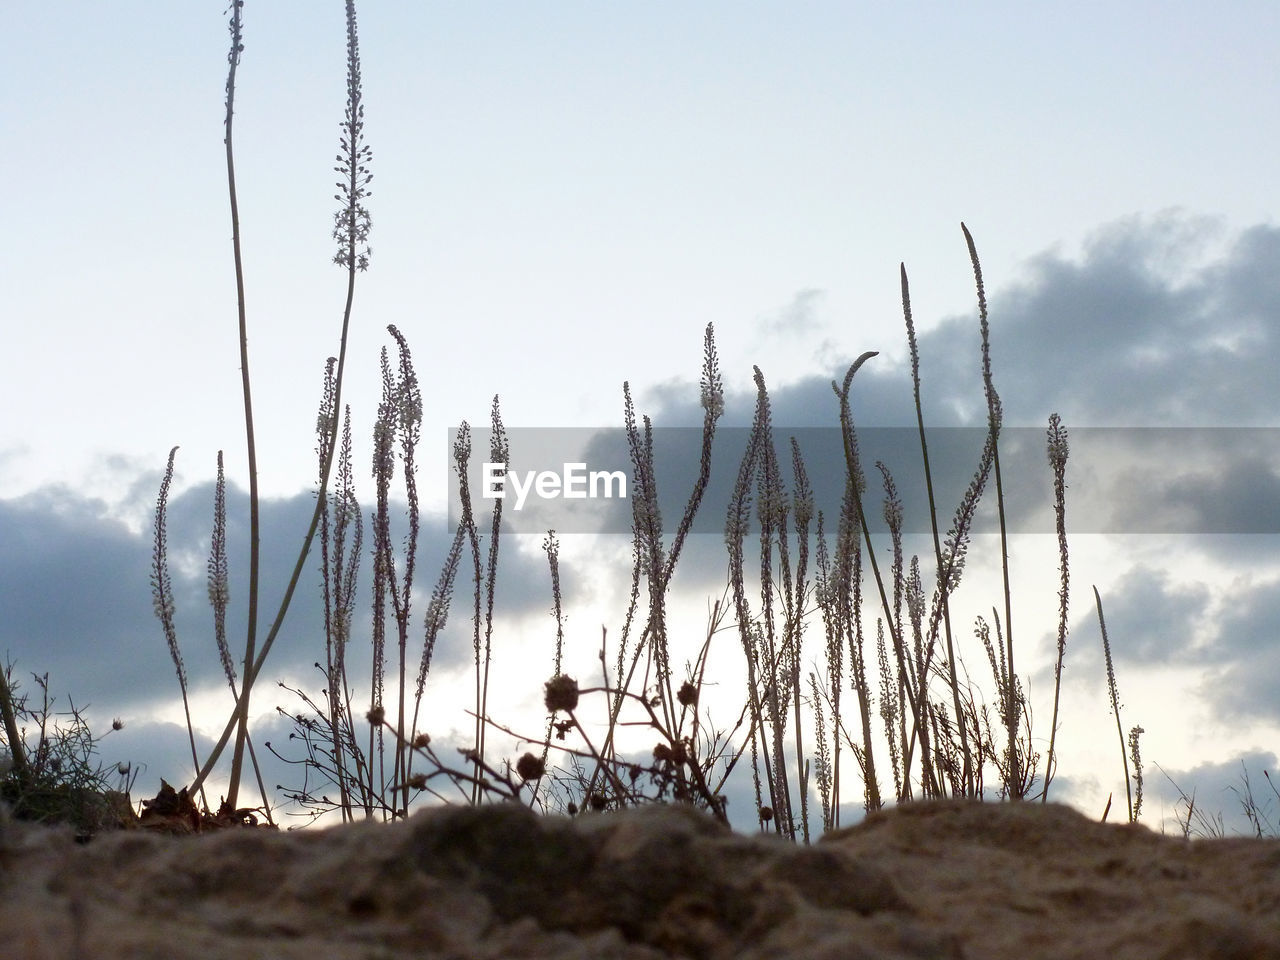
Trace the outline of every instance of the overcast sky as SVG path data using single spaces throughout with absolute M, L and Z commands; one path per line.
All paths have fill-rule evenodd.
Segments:
M 1153 764 L 1231 819 L 1241 770 L 1273 769 L 1280 722 L 1280 387 L 1280 196 L 1271 159 L 1280 153 L 1279 13 L 1272 3 L 1240 3 L 1215 14 L 1200 4 L 914 4 L 451 4 L 384 2 L 359 9 L 368 143 L 373 147 L 373 264 L 357 285 L 348 379 L 363 502 L 385 327 L 394 322 L 412 345 L 425 403 L 423 467 L 428 583 L 445 551 L 448 429 L 464 419 L 482 427 L 497 393 L 508 427 L 619 427 L 624 379 L 657 427 L 696 425 L 703 330 L 712 322 L 728 388 L 726 425 L 749 424 L 753 363 L 765 372 L 778 428 L 833 427 L 831 384 L 863 350 L 880 350 L 854 381 L 855 417 L 868 427 L 913 425 L 897 266 L 909 269 L 929 423 L 970 427 L 984 418 L 973 278 L 959 223 L 973 230 L 986 272 L 995 378 L 1010 427 L 1042 429 L 1053 411 L 1082 439 L 1067 476 L 1086 530 L 1075 538 L 1061 797 L 1093 813 L 1124 783 L 1107 706 L 1091 584 L 1102 591 L 1128 725 L 1143 725 L 1150 823 L 1171 812 L 1175 793 Z M 14 47 L 1 65 L 7 183 L 5 347 L 0 359 L 0 641 L 19 679 L 48 671 L 55 691 L 127 726 L 103 744 L 104 759 L 148 763 L 148 782 L 189 780 L 177 731 L 176 684 L 148 589 L 153 502 L 170 446 L 181 445 L 170 519 L 181 634 L 207 735 L 229 708 L 209 634 L 203 579 L 216 450 L 227 450 L 234 602 L 243 602 L 246 476 L 221 121 L 228 35 L 219 3 L 17 3 L 6 16 Z M 346 277 L 332 262 L 333 167 L 345 94 L 343 4 L 248 1 L 235 139 L 265 523 L 266 593 L 275 598 L 310 512 L 315 418 L 325 357 L 335 353 Z M 505 690 L 534 704 L 552 641 L 546 562 L 537 535 L 505 543 L 499 597 Z M 626 604 L 629 546 L 623 538 L 568 538 L 563 562 L 573 647 L 590 667 L 603 621 L 617 632 Z M 1018 539 L 1016 614 L 1041 734 L 1047 737 L 1057 579 L 1052 537 Z M 273 681 L 314 684 L 319 598 L 302 590 L 259 692 L 261 740 L 288 737 L 273 708 L 297 709 Z M 694 635 L 723 584 L 722 538 L 708 535 L 685 560 L 676 598 Z M 463 603 L 436 660 L 443 702 L 472 655 Z M 1130 431 L 1090 449 L 1083 428 L 1214 428 L 1185 441 Z M 989 610 L 998 558 L 979 542 L 973 611 Z M 727 491 L 737 459 L 728 449 L 717 489 Z

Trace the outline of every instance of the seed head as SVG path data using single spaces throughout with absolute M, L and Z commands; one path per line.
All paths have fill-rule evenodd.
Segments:
M 516 766 L 517 773 L 523 781 L 536 780 L 541 778 L 545 773 L 545 762 L 539 757 L 530 752 L 526 752 L 518 760 Z
M 548 711 L 554 713 L 562 710 L 569 711 L 576 709 L 579 701 L 579 688 L 576 680 L 566 675 L 559 675 L 549 680 L 545 685 L 545 705 Z
M 699 692 L 697 687 L 689 681 L 685 681 L 682 685 L 677 693 L 677 701 L 683 706 L 687 707 L 692 706 L 696 706 L 698 702 Z

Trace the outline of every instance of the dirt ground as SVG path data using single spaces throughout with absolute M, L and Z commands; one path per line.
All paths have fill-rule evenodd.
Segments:
M 807 848 L 733 833 L 691 810 L 666 807 L 566 818 L 536 816 L 517 806 L 433 809 L 394 825 L 364 824 L 306 832 L 234 829 L 176 838 L 141 829 L 110 833 L 81 846 L 67 834 L 10 822 L 0 824 L 0 955 L 25 960 L 104 958 L 343 960 L 559 958 L 650 960 L 669 957 L 834 960 L 1056 958 L 1280 960 L 1280 840 L 1181 840 L 1136 827 L 1099 824 L 1064 806 L 941 802 L 889 810 Z

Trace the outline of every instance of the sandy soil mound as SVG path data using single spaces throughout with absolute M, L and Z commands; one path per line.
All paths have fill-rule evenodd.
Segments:
M 690 810 L 662 807 L 578 818 L 539 818 L 515 806 L 429 810 L 397 825 L 364 825 L 293 834 L 244 829 L 180 838 L 124 830 L 78 846 L 69 836 L 14 823 L 0 825 L 0 955 L 16 958 L 269 958 L 391 960 L 395 958 L 610 958 L 641 960 L 669 957 L 833 960 L 895 958 L 1142 958 L 1146 960 L 1280 958 L 1280 840 L 1181 841 L 1137 827 L 1098 824 L 1063 806 L 945 802 L 890 810 L 808 848 L 734 834 Z

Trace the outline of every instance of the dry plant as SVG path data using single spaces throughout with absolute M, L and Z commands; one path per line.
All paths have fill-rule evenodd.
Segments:
M 128 763 L 105 764 L 98 757 L 100 743 L 124 725 L 118 718 L 103 737 L 95 737 L 81 709 L 70 699 L 66 710 L 55 710 L 56 700 L 50 693 L 48 674 L 31 676 L 39 694 L 38 701 L 27 696 L 13 679 L 12 664 L 0 671 L 0 711 L 3 717 L 7 755 L 0 763 L 0 802 L 14 818 L 37 823 L 70 824 L 79 840 L 86 840 L 103 830 L 123 826 L 133 815 L 129 794 L 139 772 Z
M 399 361 L 393 367 L 384 348 L 382 356 L 383 395 L 374 427 L 375 510 L 372 516 L 374 568 L 373 572 L 372 651 L 368 709 L 354 709 L 348 656 L 364 527 L 352 477 L 350 409 L 345 410 L 338 466 L 338 490 L 321 523 L 321 559 L 326 637 L 322 705 L 303 691 L 286 687 L 304 702 L 307 711 L 290 714 L 296 726 L 289 739 L 304 744 L 304 758 L 277 757 L 304 767 L 304 784 L 284 794 L 315 815 L 337 809 L 344 819 L 407 816 L 411 802 L 426 786 L 414 774 L 415 745 L 425 746 L 407 732 L 416 730 L 436 642 L 446 624 L 457 570 L 472 524 L 466 519 L 457 529 L 426 609 L 421 645 L 412 638 L 411 612 L 419 539 L 416 453 L 422 416 L 421 397 L 408 343 L 393 325 L 387 329 L 398 345 Z M 391 489 L 398 451 L 406 499 L 407 529 L 402 557 L 395 556 L 391 518 Z M 318 419 L 318 450 L 323 463 L 335 396 L 331 364 Z M 392 724 L 387 724 L 386 682 L 388 610 L 394 623 Z M 469 429 L 464 422 L 454 446 L 455 469 L 464 482 L 471 454 Z M 383 719 L 365 729 L 363 721 L 371 712 Z M 323 791 L 325 784 L 336 787 L 336 801 Z M 395 732 L 388 747 L 387 728 Z M 495 400 L 494 421 L 500 423 Z
M 833 546 L 828 541 L 825 512 L 815 509 L 800 447 L 791 438 L 792 488 L 785 490 L 772 437 L 769 401 L 762 373 L 756 369 L 756 416 L 735 487 L 726 530 L 735 607 L 748 667 L 748 697 L 753 717 L 751 749 L 759 822 L 793 839 L 809 839 L 810 769 L 803 742 L 801 648 L 806 619 L 816 606 L 823 626 L 825 670 L 810 672 L 808 686 L 817 756 L 816 782 L 825 830 L 838 827 L 842 787 L 841 748 L 846 746 L 858 765 L 865 810 L 879 809 L 886 801 L 876 754 L 877 727 L 881 727 L 896 801 L 939 796 L 983 796 L 985 766 L 995 767 L 1001 796 L 1020 799 L 1036 778 L 1038 755 L 1031 750 L 1030 712 L 1013 664 L 1007 537 L 997 450 L 1003 412 L 991 372 L 987 311 L 980 264 L 971 235 L 963 226 L 978 289 L 983 384 L 988 408 L 988 434 L 977 467 L 945 537 L 940 535 L 920 388 L 919 359 L 905 266 L 900 274 L 921 451 L 934 548 L 935 584 L 928 599 L 918 557 L 904 557 L 904 508 L 889 466 L 876 463 L 884 489 L 883 516 L 889 531 L 893 559 L 888 571 L 882 570 L 873 547 L 865 502 L 868 488 L 854 421 L 851 390 L 856 374 L 876 353 L 867 351 L 850 366 L 842 383 L 833 383 L 847 469 Z M 994 471 L 1000 524 L 1005 615 L 994 612 L 996 644 L 984 619 L 978 618 L 974 632 L 984 644 L 1000 696 L 997 711 L 1006 744 L 998 751 L 989 712 L 960 674 L 949 604 L 959 585 L 978 504 Z M 748 603 L 743 546 L 753 492 L 759 527 L 759 610 Z M 874 653 L 870 645 L 864 588 L 868 573 L 879 602 Z M 1055 417 L 1051 425 L 1050 457 L 1065 463 L 1065 441 Z M 810 527 L 817 517 L 814 583 L 808 583 Z M 856 698 L 856 724 L 845 723 L 844 693 Z M 947 693 L 942 698 L 931 692 L 935 684 Z M 1065 579 L 1065 539 L 1061 540 Z
M 756 412 L 733 489 L 724 531 L 729 563 L 728 601 L 718 612 L 684 684 L 675 689 L 666 606 L 675 564 L 708 482 L 714 426 L 724 406 L 712 329 L 705 333 L 702 397 L 705 412 L 701 471 L 674 536 L 663 538 L 650 419 L 637 420 L 629 390 L 624 384 L 624 414 L 634 476 L 632 591 L 611 680 L 607 663 L 607 632 L 601 644 L 602 686 L 583 689 L 559 672 L 563 645 L 562 602 L 554 531 L 546 540 L 557 628 L 555 671 L 548 689 L 548 729 L 542 740 L 523 736 L 478 711 L 476 718 L 541 749 L 537 778 L 546 775 L 546 758 L 553 749 L 567 757 L 570 770 L 550 775 L 566 809 L 602 809 L 673 798 L 721 811 L 725 780 L 711 776 L 713 768 L 731 772 L 740 759 L 749 758 L 759 826 L 795 840 L 810 840 L 809 799 L 815 791 L 822 804 L 822 829 L 839 827 L 843 749 L 855 757 L 866 810 L 916 798 L 988 795 L 1021 800 L 1041 781 L 1040 799 L 1048 797 L 1055 737 L 1044 774 L 1033 742 L 1031 705 L 1014 666 L 1007 534 L 998 453 L 1003 410 L 993 382 L 986 302 L 974 239 L 964 228 L 978 290 L 983 386 L 988 412 L 987 434 L 975 471 L 945 536 L 939 531 L 920 391 L 919 363 L 905 268 L 902 272 L 903 298 L 934 547 L 935 584 L 927 591 L 918 557 L 904 557 L 904 508 L 889 467 L 877 462 L 884 489 L 883 511 L 892 544 L 892 565 L 881 570 L 866 519 L 866 490 L 850 391 L 857 372 L 876 353 L 865 353 L 835 385 L 847 473 L 833 546 L 828 540 L 824 512 L 816 508 L 802 449 L 791 437 L 789 484 L 780 465 L 764 374 L 756 368 Z M 992 475 L 1000 520 L 1003 609 L 975 620 L 974 636 L 983 646 L 998 696 L 992 710 L 970 680 L 952 634 L 950 606 L 966 562 L 974 518 Z M 699 705 L 709 643 L 730 613 L 743 650 L 746 678 L 745 703 L 738 727 L 699 738 Z M 1053 724 L 1056 729 L 1066 639 L 1069 574 L 1065 521 L 1066 431 L 1057 415 L 1050 418 L 1046 441 L 1059 534 L 1059 612 Z M 617 753 L 616 733 L 634 725 L 656 731 L 655 767 Z M 604 694 L 611 702 L 603 739 L 595 743 L 575 712 L 579 694 Z M 805 635 L 818 617 L 822 621 L 824 669 L 803 677 Z M 863 587 L 869 579 L 878 597 L 875 651 L 871 652 Z M 893 792 L 886 795 L 877 769 L 887 751 Z M 855 697 L 857 719 L 846 721 L 844 693 Z M 628 644 L 639 611 L 645 612 L 640 640 Z M 747 561 L 745 544 L 755 534 L 759 560 Z M 621 713 L 625 704 L 636 704 L 642 715 L 630 720 Z M 550 694 L 560 683 L 573 692 L 562 702 Z M 1129 744 L 1141 784 L 1135 729 Z M 471 772 L 472 800 L 486 785 Z M 1131 820 L 1140 810 L 1140 795 L 1129 803 Z M 812 736 L 817 757 L 809 757 L 805 736 Z M 572 731 L 580 745 L 560 745 Z
M 331 386 L 333 415 L 328 423 L 316 507 L 301 546 L 292 575 L 267 634 L 258 646 L 260 541 L 258 476 L 249 361 L 247 314 L 233 142 L 234 110 L 237 71 L 244 48 L 243 0 L 232 0 L 224 124 L 224 139 L 231 221 L 249 484 L 250 536 L 246 634 L 239 691 L 231 660 L 219 646 L 235 706 L 224 731 L 202 766 L 193 755 L 197 771 L 190 791 L 200 790 L 234 734 L 234 742 L 226 806 L 235 810 L 247 745 L 266 807 L 269 803 L 247 730 L 252 688 L 284 621 L 327 504 L 327 486 L 337 446 L 338 421 L 356 274 L 368 268 L 371 218 L 365 205 L 372 177 L 368 165 L 372 154 L 364 139 L 364 112 L 356 15 L 353 0 L 346 3 L 347 47 L 347 99 L 337 163 L 340 210 L 335 215 L 334 238 L 339 245 L 333 261 L 347 271 L 347 287 L 339 345 Z M 157 502 L 153 587 L 155 603 L 186 700 L 185 677 L 173 622 L 174 608 L 168 583 L 164 512 L 176 449 L 171 451 L 166 477 Z M 210 589 L 217 623 L 224 614 L 227 597 L 225 553 L 220 561 L 211 560 L 211 576 L 221 577 L 217 590 Z M 215 518 L 214 552 L 225 548 L 225 528 L 220 529 Z
M 811 840 L 811 800 L 820 801 L 822 830 L 836 829 L 856 778 L 866 811 L 916 798 L 996 796 L 1047 800 L 1054 775 L 1070 581 L 1065 516 L 1066 430 L 1055 413 L 1046 435 L 1059 547 L 1058 645 L 1048 757 L 1033 748 L 1031 703 L 1016 669 L 1007 521 L 999 450 L 1004 413 L 993 375 L 985 285 L 975 242 L 961 223 L 976 283 L 986 435 L 970 481 L 944 534 L 936 502 L 921 388 L 920 359 L 905 265 L 900 275 L 922 468 L 928 499 L 933 562 L 905 554 L 906 511 L 890 466 L 876 462 L 893 560 L 882 568 L 870 531 L 867 475 L 860 454 L 852 390 L 857 373 L 877 352 L 863 353 L 833 387 L 844 458 L 843 496 L 834 511 L 818 509 L 801 445 L 790 437 L 783 467 L 763 371 L 755 368 L 756 410 L 734 483 L 724 529 L 728 568 L 725 598 L 715 606 L 704 640 L 679 677 L 667 606 L 679 559 L 710 482 L 713 443 L 725 401 L 712 327 L 705 330 L 700 391 L 704 415 L 699 473 L 672 534 L 661 516 L 652 422 L 637 415 L 628 383 L 623 385 L 623 414 L 632 467 L 632 592 L 616 645 L 602 632 L 600 685 L 584 687 L 562 673 L 565 638 L 558 540 L 552 530 L 545 541 L 557 628 L 544 733 L 527 738 L 491 717 L 488 695 L 495 658 L 495 613 L 503 500 L 497 499 L 483 531 L 467 485 L 471 432 L 464 421 L 452 451 L 461 493 L 461 518 L 418 630 L 412 626 L 420 533 L 417 463 L 423 405 L 407 339 L 392 325 L 398 359 L 382 354 L 382 395 L 374 426 L 375 505 L 370 520 L 373 595 L 370 684 L 362 691 L 347 671 L 365 526 L 351 467 L 351 411 L 342 402 L 342 382 L 356 273 L 368 267 L 370 152 L 364 141 L 360 62 L 354 5 L 347 2 L 347 102 L 340 143 L 336 257 L 348 280 L 339 351 L 326 367 L 317 427 L 318 501 L 291 578 L 269 632 L 258 644 L 258 497 L 232 132 L 237 67 L 243 50 L 242 1 L 233 4 L 225 124 L 250 483 L 250 557 L 248 619 L 240 679 L 226 641 L 227 559 L 221 458 L 208 577 L 217 644 L 235 706 L 221 738 L 202 764 L 191 738 L 196 791 L 234 736 L 229 804 L 234 805 L 246 759 L 259 770 L 248 725 L 251 692 L 289 606 L 315 534 L 319 533 L 325 627 L 324 685 L 318 698 L 294 689 L 305 709 L 292 715 L 304 784 L 286 795 L 315 813 L 340 809 L 342 817 L 405 817 L 420 797 L 479 803 L 498 797 L 542 807 L 601 809 L 655 801 L 691 802 L 725 819 L 724 787 L 741 760 L 750 767 L 758 824 L 795 841 Z M 463 552 L 469 555 L 474 676 L 473 739 L 456 761 L 441 757 L 419 723 L 435 646 L 445 625 Z M 964 666 L 952 614 L 981 500 L 993 485 L 1000 537 L 1001 599 L 974 623 L 974 640 L 982 645 L 997 695 L 990 706 Z M 726 731 L 714 726 L 701 693 L 714 636 L 736 631 L 745 669 L 744 703 L 736 724 Z M 185 702 L 187 691 L 167 570 L 165 514 L 173 453 L 157 501 L 153 591 Z M 488 731 L 500 730 L 532 748 L 514 763 L 490 758 Z M 508 463 L 510 451 L 496 396 L 491 411 L 489 462 Z M 638 727 L 655 736 L 650 758 L 625 754 L 617 735 Z M 399 476 L 408 531 L 399 550 L 392 539 L 391 489 Z M 603 701 L 603 735 L 595 738 L 578 719 L 584 694 Z M 1135 727 L 1130 742 L 1138 790 L 1128 801 L 1131 821 L 1141 810 L 1141 771 Z M 1120 711 L 1107 647 L 1108 680 L 1118 721 Z M 819 623 L 821 642 L 811 651 L 805 641 Z M 553 753 L 568 767 L 548 767 Z
M 1115 718 L 1125 776 L 1128 822 L 1137 823 L 1141 808 L 1143 781 L 1138 737 L 1145 731 L 1138 725 L 1130 730 L 1126 748 L 1126 740 L 1121 719 L 1121 705 L 1114 670 L 1110 643 L 1105 621 L 1101 597 L 1095 585 L 1093 589 L 1103 645 L 1108 691 L 1112 712 Z M 1102 818 L 1106 820 L 1111 804 L 1110 796 Z M 1131 779 L 1129 764 L 1131 758 L 1134 765 L 1134 772 Z
M 365 523 L 353 480 L 351 414 L 342 393 L 356 276 L 369 266 L 371 153 L 366 141 L 355 3 L 346 2 L 347 66 L 333 235 L 347 284 L 337 355 L 327 359 L 316 426 L 316 506 L 273 620 L 261 639 L 259 494 L 233 132 L 237 71 L 244 48 L 243 0 L 232 0 L 224 125 L 249 486 L 249 575 L 244 650 L 233 656 L 228 640 L 229 568 L 222 453 L 218 457 L 208 581 L 216 647 L 233 703 L 224 731 L 206 758 L 198 756 L 168 565 L 166 513 L 176 454 L 173 447 L 157 497 L 151 582 L 154 602 L 183 696 L 194 775 L 187 792 L 200 792 L 230 744 L 230 791 L 222 806 L 234 812 L 247 761 L 252 767 L 269 821 L 271 806 L 248 725 L 252 695 L 318 534 L 325 634 L 320 697 L 293 688 L 305 709 L 292 714 L 304 782 L 285 795 L 315 815 L 337 810 L 343 818 L 404 818 L 418 802 L 514 802 L 576 814 L 657 802 L 688 803 L 727 823 L 726 787 L 741 763 L 749 769 L 758 827 L 805 844 L 811 840 L 811 802 L 819 802 L 822 831 L 835 830 L 858 781 L 865 811 L 924 797 L 988 798 L 1047 800 L 1056 772 L 1061 682 L 1067 642 L 1070 577 L 1065 505 L 1068 433 L 1056 413 L 1049 418 L 1047 445 L 1059 552 L 1057 650 L 1047 758 L 1034 749 L 1031 703 L 1016 669 L 1008 533 L 1000 455 L 1003 409 L 994 379 L 984 278 L 974 238 L 961 224 L 975 279 L 986 430 L 973 472 L 944 533 L 935 492 L 922 395 L 921 363 L 905 264 L 899 274 L 933 557 L 906 556 L 906 510 L 890 465 L 875 462 L 892 560 L 882 567 L 868 521 L 870 491 L 855 424 L 854 380 L 876 351 L 863 353 L 832 386 L 844 461 L 841 502 L 831 511 L 818 507 L 801 445 L 793 436 L 780 454 L 764 372 L 754 367 L 755 410 L 725 516 L 726 586 L 698 646 L 680 667 L 668 610 L 676 569 L 711 481 L 712 449 L 726 402 L 712 326 L 705 328 L 700 398 L 704 413 L 699 471 L 673 533 L 663 524 L 651 419 L 637 415 L 629 384 L 623 384 L 623 414 L 632 470 L 630 597 L 616 644 L 602 628 L 599 685 L 586 686 L 564 673 L 565 620 L 556 531 L 545 539 L 556 631 L 552 669 L 543 689 L 546 728 L 528 737 L 489 715 L 503 502 L 498 498 L 482 531 L 468 483 L 472 432 L 464 420 L 452 445 L 461 516 L 420 623 L 414 627 L 415 596 L 420 598 L 418 456 L 424 411 L 408 341 L 391 325 L 397 358 L 381 351 L 382 394 L 373 427 L 375 502 L 369 521 L 372 563 L 371 670 L 366 688 L 349 671 Z M 79 710 L 55 723 L 45 680 L 43 705 L 29 707 L 6 673 L 0 676 L 0 719 L 12 759 L 0 780 L 4 799 L 35 816 L 111 794 Z M 422 708 L 436 645 L 445 628 L 464 551 L 469 558 L 474 676 L 473 741 L 444 757 L 423 727 Z M 997 695 L 989 704 L 967 670 L 952 614 L 980 504 L 992 486 L 999 525 L 1001 597 L 973 626 Z M 724 632 L 736 632 L 745 681 L 741 711 L 728 730 L 714 724 L 703 693 L 713 642 Z M 1120 737 L 1129 822 L 1137 822 L 1144 799 L 1138 725 L 1125 735 L 1101 596 L 1095 588 L 1110 700 Z M 1238 797 L 1257 833 L 1276 832 L 1265 806 L 1255 802 L 1246 771 Z M 489 462 L 511 464 L 497 396 L 490 412 Z M 1222 830 L 1182 791 L 1184 833 Z M 399 549 L 392 534 L 392 490 L 399 478 L 408 530 Z M 489 731 L 514 737 L 523 753 L 514 761 L 492 759 Z M 653 743 L 639 754 L 619 742 L 636 731 Z M 584 697 L 599 705 L 599 724 L 585 723 Z M 125 797 L 135 773 L 120 767 Z

